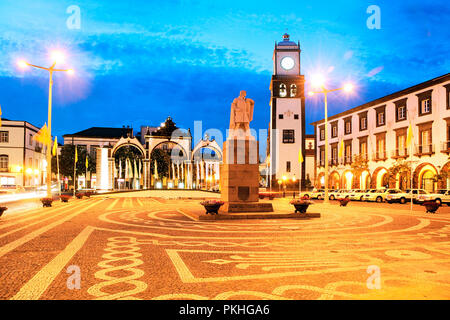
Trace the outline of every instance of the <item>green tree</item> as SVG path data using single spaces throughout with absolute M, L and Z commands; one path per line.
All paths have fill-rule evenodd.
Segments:
M 397 181 L 397 177 L 399 177 L 399 185 L 401 189 L 406 189 L 410 183 L 411 175 L 411 166 L 410 162 L 402 159 L 402 160 L 397 159 L 394 163 L 388 170 L 387 174 L 388 180 L 390 185 L 395 185 Z
M 75 146 L 71 144 L 66 144 L 61 148 L 61 152 L 59 156 L 59 163 L 60 175 L 62 176 L 71 178 L 73 181 L 75 150 Z M 78 155 L 78 159 L 76 167 L 76 175 L 84 175 L 86 172 L 86 155 L 88 158 L 88 171 L 92 173 L 96 173 L 96 159 L 86 152 L 86 148 L 82 148 L 78 147 L 77 150 Z M 52 159 L 52 172 L 57 173 L 56 157 L 54 156 Z

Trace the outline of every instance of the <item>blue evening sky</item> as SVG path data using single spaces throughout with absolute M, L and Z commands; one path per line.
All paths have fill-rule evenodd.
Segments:
M 63 48 L 68 54 L 66 66 L 76 68 L 76 75 L 71 78 L 64 74 L 55 76 L 53 119 L 53 133 L 59 136 L 94 126 L 115 126 L 130 125 L 137 129 L 141 125 L 157 125 L 170 115 L 179 126 L 192 129 L 196 120 L 203 120 L 203 129 L 214 128 L 225 130 L 229 123 L 229 105 L 243 88 L 256 103 L 253 128 L 267 129 L 269 118 L 269 86 L 272 70 L 272 56 L 274 44 L 287 29 L 293 41 L 300 40 L 302 52 L 302 72 L 307 78 L 318 71 L 325 72 L 330 86 L 337 86 L 349 79 L 357 84 L 356 94 L 349 97 L 337 92 L 330 97 L 330 115 L 449 72 L 450 68 L 450 5 L 447 0 L 429 1 L 284 1 L 138 0 L 69 0 L 0 0 L 0 103 L 4 118 L 24 120 L 41 127 L 47 118 L 47 74 L 38 70 L 20 71 L 15 65 L 17 58 L 24 58 L 35 64 L 49 65 L 48 52 L 54 48 Z M 310 122 L 323 118 L 323 104 L 320 98 L 308 98 L 306 108 L 307 133 L 312 133 Z M 370 4 L 381 8 L 381 30 L 370 30 L 365 23 L 371 14 L 365 12 Z M 65 22 L 71 15 L 65 12 L 70 5 L 77 5 L 81 11 L 81 29 L 68 29 Z

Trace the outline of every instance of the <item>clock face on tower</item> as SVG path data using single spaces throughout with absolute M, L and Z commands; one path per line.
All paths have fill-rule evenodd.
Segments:
M 295 65 L 294 59 L 291 57 L 288 56 L 281 59 L 281 67 L 286 70 L 291 70 Z

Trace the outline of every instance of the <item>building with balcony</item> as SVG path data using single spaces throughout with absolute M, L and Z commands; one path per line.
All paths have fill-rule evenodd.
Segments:
M 34 140 L 33 137 L 40 129 L 26 121 L 19 121 L 2 119 L 0 130 L 0 187 L 5 188 L 17 186 L 23 187 L 26 189 L 36 187 L 45 184 L 47 163 L 45 158 L 45 149 L 43 145 Z
M 406 179 L 391 169 L 405 163 L 412 168 L 412 183 L 414 188 L 422 188 L 431 191 L 441 188 L 450 188 L 450 181 L 448 177 L 450 148 L 450 73 L 375 100 L 332 116 L 328 118 L 328 129 L 322 120 L 312 123 L 316 134 L 316 187 L 324 186 L 324 169 L 325 161 L 329 161 L 329 187 L 346 189 L 359 188 L 363 189 L 384 187 L 409 188 L 411 179 Z M 411 124 L 413 134 L 412 143 L 407 147 L 408 128 Z M 328 130 L 329 144 L 325 146 L 325 130 Z M 325 159 L 325 147 L 329 148 L 329 159 Z

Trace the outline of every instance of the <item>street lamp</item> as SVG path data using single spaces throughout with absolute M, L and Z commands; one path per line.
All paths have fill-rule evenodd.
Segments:
M 324 93 L 325 118 L 324 122 L 325 128 L 325 176 L 324 174 L 325 180 L 325 188 L 324 203 L 327 204 L 329 203 L 328 192 L 328 170 L 329 172 L 328 165 L 328 127 L 327 104 L 327 95 L 332 92 L 342 90 L 348 93 L 352 92 L 354 88 L 353 84 L 349 83 L 345 84 L 343 87 L 335 89 L 327 89 L 325 86 L 325 78 L 321 75 L 314 75 L 311 80 L 311 83 L 314 89 L 319 89 L 319 91 L 310 91 L 308 96 L 312 96 L 317 93 Z
M 44 67 L 35 65 L 28 62 L 24 60 L 19 60 L 18 65 L 22 70 L 29 66 L 32 67 L 48 71 L 49 73 L 49 86 L 48 109 L 48 135 L 51 140 L 51 125 L 52 103 L 52 94 L 53 76 L 53 72 L 66 72 L 70 75 L 74 74 L 74 69 L 55 69 L 56 64 L 64 61 L 64 54 L 60 51 L 53 51 L 51 56 L 53 63 L 50 67 Z M 51 185 L 51 143 L 49 142 L 46 152 L 47 166 L 47 196 L 52 198 Z

